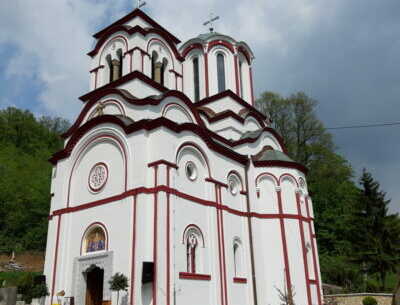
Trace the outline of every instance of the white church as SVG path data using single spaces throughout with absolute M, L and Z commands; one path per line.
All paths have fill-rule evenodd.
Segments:
M 109 280 L 117 271 L 128 278 L 129 288 L 120 294 L 119 305 L 281 305 L 286 296 L 290 305 L 322 305 L 321 277 L 313 218 L 313 208 L 305 177 L 307 169 L 288 157 L 281 138 L 270 126 L 270 119 L 254 108 L 252 67 L 254 56 L 247 43 L 213 31 L 198 36 L 184 43 L 139 9 L 135 10 L 94 35 L 97 44 L 88 54 L 91 58 L 90 91 L 81 97 L 82 109 L 74 124 L 63 136 L 65 140 L 64 148 L 49 159 L 53 165 L 51 191 L 52 195 L 45 265 L 45 274 L 50 294 L 45 304 L 117 305 L 117 294 L 110 290 Z

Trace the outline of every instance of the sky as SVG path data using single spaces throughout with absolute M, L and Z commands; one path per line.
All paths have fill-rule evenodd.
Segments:
M 183 42 L 208 30 L 202 25 L 211 12 L 222 17 L 214 24 L 217 31 L 247 42 L 255 54 L 254 73 L 255 96 L 266 90 L 276 92 L 286 96 L 301 90 L 318 101 L 317 114 L 327 127 L 400 121 L 400 0 L 336 0 L 332 1 L 310 0 L 230 0 L 228 5 L 223 0 L 168 0 L 148 0 L 143 10 Z M 86 54 L 95 44 L 91 35 L 131 11 L 136 6 L 136 1 L 115 0 L 14 0 L 0 2 L 0 109 L 10 106 L 28 109 L 37 115 L 61 116 L 73 122 L 82 106 L 77 97 L 87 92 L 89 87 L 89 58 Z M 390 127 L 332 130 L 339 153 L 349 160 L 357 177 L 365 166 L 380 183 L 382 188 L 392 200 L 391 212 L 400 212 L 400 125 Z

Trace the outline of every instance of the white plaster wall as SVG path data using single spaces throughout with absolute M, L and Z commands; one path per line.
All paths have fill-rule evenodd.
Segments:
M 296 196 L 296 186 L 292 180 L 291 178 L 285 178 L 281 181 L 282 197 L 282 202 L 283 212 L 286 214 L 298 214 Z
M 296 304 L 303 304 L 307 299 L 307 293 L 305 277 L 304 266 L 304 262 L 302 253 L 301 236 L 300 236 L 298 220 L 286 219 L 285 221 L 286 237 L 288 249 L 289 266 L 292 284 L 295 293 L 294 300 Z
M 276 184 L 272 178 L 268 176 L 264 176 L 259 179 L 258 187 L 259 189 L 259 198 L 252 204 L 251 208 L 253 212 L 264 214 L 275 214 L 279 213 L 278 200 L 276 190 Z
M 78 162 L 72 173 L 70 195 L 70 206 L 76 206 L 80 204 L 109 197 L 124 191 L 125 181 L 125 163 L 122 151 L 116 146 L 114 141 L 112 142 L 107 140 L 104 142 L 96 143 L 85 152 Z M 102 190 L 98 192 L 94 192 L 89 189 L 88 180 L 89 174 L 94 165 L 99 162 L 102 162 L 106 164 L 108 168 L 108 181 Z

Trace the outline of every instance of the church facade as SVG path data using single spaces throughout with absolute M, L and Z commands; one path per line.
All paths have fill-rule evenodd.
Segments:
M 83 107 L 75 122 L 63 136 L 65 140 L 64 148 L 49 159 L 53 165 L 51 191 L 52 195 L 45 265 L 45 274 L 50 293 L 45 304 L 58 303 L 88 305 L 117 304 L 117 294 L 110 290 L 109 280 L 117 271 L 128 278 L 129 289 L 120 293 L 119 304 L 152 305 L 188 304 L 253 305 L 281 304 L 285 297 L 300 305 L 322 304 L 321 282 L 311 199 L 307 191 L 306 168 L 287 157 L 282 139 L 270 125 L 270 119 L 255 109 L 252 80 L 253 53 L 247 44 L 216 32 L 202 34 L 182 44 L 177 38 L 140 10 L 136 10 L 94 35 L 97 41 L 91 53 L 90 92 L 80 97 Z

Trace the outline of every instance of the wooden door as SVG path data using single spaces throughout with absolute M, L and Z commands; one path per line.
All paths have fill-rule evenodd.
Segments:
M 87 278 L 86 301 L 85 305 L 102 305 L 103 293 L 103 288 L 104 270 L 101 269 L 97 267 L 87 273 Z

